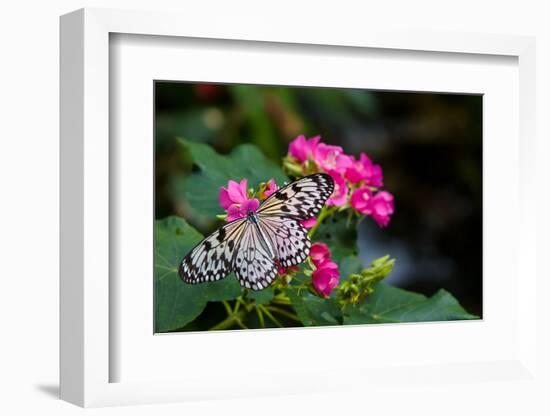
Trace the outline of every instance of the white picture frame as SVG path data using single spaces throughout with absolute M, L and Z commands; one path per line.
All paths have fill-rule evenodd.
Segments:
M 403 386 L 444 384 L 456 381 L 482 386 L 484 381 L 530 384 L 536 389 L 541 383 L 536 360 L 536 295 L 535 242 L 536 219 L 532 214 L 524 215 L 534 195 L 535 91 L 535 43 L 533 38 L 503 35 L 383 31 L 367 29 L 359 33 L 342 31 L 335 33 L 314 27 L 307 31 L 267 24 L 244 23 L 237 28 L 230 23 L 207 27 L 182 16 L 172 14 L 98 9 L 83 9 L 61 17 L 61 378 L 60 398 L 83 407 L 178 401 L 219 397 L 247 397 L 251 395 L 290 394 L 364 388 L 381 393 L 398 378 Z M 118 169 L 110 151 L 110 137 L 113 133 L 110 123 L 110 40 L 113 34 L 160 36 L 164 39 L 186 38 L 275 43 L 283 50 L 293 44 L 308 47 L 330 46 L 335 51 L 371 50 L 425 52 L 443 55 L 468 55 L 474 62 L 477 56 L 505 56 L 517 59 L 519 95 L 518 113 L 519 143 L 517 206 L 513 207 L 520 223 L 512 243 L 516 278 L 522 270 L 522 284 L 518 285 L 512 319 L 518 324 L 511 341 L 513 348 L 503 348 L 493 361 L 486 355 L 452 363 L 444 355 L 434 361 L 424 360 L 403 362 L 400 367 L 368 365 L 368 372 L 337 365 L 325 370 L 332 379 L 347 380 L 336 385 L 323 383 L 319 373 L 310 369 L 289 379 L 287 374 L 265 370 L 271 381 L 265 383 L 247 382 L 245 373 L 240 379 L 222 373 L 215 382 L 197 373 L 183 375 L 175 367 L 178 377 L 149 377 L 143 380 L 113 382 L 112 368 L 122 357 L 112 348 L 114 303 L 112 282 L 108 279 L 114 268 L 110 250 L 110 227 L 114 227 L 111 202 L 111 174 Z M 230 334 L 233 343 L 256 342 L 252 339 L 265 338 L 268 343 L 278 336 L 271 332 L 248 334 Z M 402 325 L 394 328 L 379 326 L 378 333 L 398 332 L 414 334 L 412 326 Z M 291 330 L 286 341 L 295 343 L 303 330 Z M 325 343 L 331 333 L 318 331 L 312 336 Z M 459 325 L 447 330 L 463 337 Z M 167 336 L 162 343 L 173 343 Z M 443 389 L 442 394 L 454 394 Z

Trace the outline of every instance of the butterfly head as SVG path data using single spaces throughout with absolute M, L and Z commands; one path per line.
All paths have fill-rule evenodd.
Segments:
M 247 220 L 253 223 L 258 223 L 258 219 L 257 214 L 255 211 L 249 210 L 247 213 Z

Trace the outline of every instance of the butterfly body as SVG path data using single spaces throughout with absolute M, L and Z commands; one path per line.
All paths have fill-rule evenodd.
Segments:
M 276 277 L 278 267 L 288 267 L 299 264 L 307 258 L 311 245 L 307 232 L 301 222 L 317 215 L 334 190 L 334 182 L 328 174 L 319 173 L 302 178 L 283 187 L 268 197 L 260 206 L 257 211 L 249 211 L 246 217 L 230 222 L 201 241 L 182 261 L 179 268 L 179 274 L 184 282 L 194 284 L 219 280 L 234 271 L 242 287 L 254 290 L 262 290 L 269 286 Z
M 261 238 L 261 243 L 268 252 L 270 256 L 277 265 L 277 262 L 276 253 L 268 238 L 263 230 L 260 225 L 260 221 L 258 215 L 253 211 L 249 211 L 247 214 L 247 221 L 253 225 L 257 230 Z

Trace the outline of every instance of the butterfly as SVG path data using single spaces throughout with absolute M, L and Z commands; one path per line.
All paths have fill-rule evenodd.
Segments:
M 217 281 L 224 278 L 231 272 L 235 273 L 241 286 L 255 291 L 267 288 L 277 276 L 277 267 L 288 267 L 302 263 L 309 254 L 311 246 L 307 230 L 301 223 L 317 215 L 334 190 L 334 182 L 330 175 L 323 173 L 317 173 L 299 179 L 279 189 L 262 202 L 257 211 L 249 211 L 246 217 L 235 220 L 227 224 L 204 239 L 188 253 L 179 265 L 179 275 L 184 282 L 191 284 Z

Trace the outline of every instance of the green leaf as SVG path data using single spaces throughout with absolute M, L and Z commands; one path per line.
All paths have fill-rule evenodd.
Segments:
M 343 258 L 339 263 L 340 278 L 340 282 L 347 280 L 350 274 L 355 274 L 360 272 L 364 268 L 359 258 L 356 256 L 351 255 Z
M 155 246 L 155 332 L 163 332 L 175 330 L 182 327 L 193 320 L 202 312 L 208 301 L 233 300 L 241 294 L 241 288 L 235 277 L 231 275 L 221 281 L 196 285 L 190 285 L 183 282 L 178 275 L 178 268 L 182 259 L 203 237 L 200 233 L 188 224 L 184 219 L 177 217 L 170 217 L 156 221 Z
M 357 246 L 357 236 L 356 225 L 354 221 L 348 221 L 348 215 L 344 212 L 336 213 L 325 219 L 316 231 L 313 240 L 326 243 L 330 248 L 333 258 L 339 263 L 345 258 L 351 256 L 356 256 L 358 251 Z
M 344 324 L 387 323 L 441 321 L 475 319 L 480 318 L 465 311 L 455 298 L 445 290 L 441 289 L 436 294 L 429 298 L 423 295 L 393 287 L 380 282 L 376 287 L 374 293 L 364 302 L 358 305 L 345 307 Z
M 274 296 L 274 291 L 272 287 L 268 287 L 260 291 L 250 291 L 248 296 L 250 299 L 254 299 L 257 305 L 269 303 L 273 298 Z
M 247 178 L 249 187 L 256 187 L 259 183 L 264 182 L 272 178 L 280 185 L 287 180 L 281 169 L 265 157 L 255 145 L 244 144 L 237 147 L 228 155 L 218 154 L 210 145 L 179 139 L 179 143 L 188 150 L 194 163 L 200 170 L 184 178 L 180 178 L 175 184 L 175 192 L 179 199 L 184 201 L 197 213 L 210 219 L 223 211 L 218 202 L 220 186 L 227 186 L 227 182 L 231 179 L 237 181 Z
M 338 325 L 342 325 L 342 314 L 337 302 L 334 298 L 328 298 L 326 299 L 315 296 L 303 288 L 299 294 L 296 289 L 290 290 L 290 288 L 287 292 L 293 307 L 304 326 L 317 326 Z

